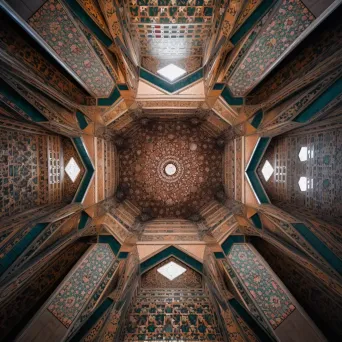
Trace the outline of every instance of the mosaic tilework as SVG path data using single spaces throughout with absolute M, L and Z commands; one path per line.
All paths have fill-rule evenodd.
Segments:
M 248 245 L 244 244 L 234 244 L 229 254 L 229 260 L 258 306 L 262 310 L 274 330 L 295 310 L 295 308 L 290 299 L 260 259 Z
M 42 175 L 39 170 L 42 169 L 47 169 L 47 148 L 45 151 L 40 140 L 46 140 L 47 136 L 36 135 L 17 131 L 5 130 L 0 129 L 0 194 L 0 216 L 7 216 L 14 215 L 20 212 L 44 203 L 41 196 L 40 198 L 40 193 L 44 192 L 48 193 L 47 189 L 48 183 L 47 177 Z
M 179 289 L 152 289 L 154 290 L 144 289 L 139 292 L 138 296 L 133 304 L 125 328 L 126 334 L 124 341 L 142 341 L 161 340 L 176 341 L 180 340 L 185 341 L 223 341 L 222 336 L 218 327 L 216 315 L 214 313 L 210 302 L 205 292 L 201 289 L 193 289 L 189 290 Z
M 295 130 L 289 135 L 275 137 L 271 142 L 262 160 L 258 169 L 259 177 L 273 204 L 279 203 L 293 205 L 306 209 L 317 217 L 341 224 L 342 210 L 341 205 L 342 201 L 341 162 L 342 139 L 340 128 L 333 129 L 308 133 L 302 132 L 297 135 Z M 270 161 L 275 171 L 267 183 L 265 181 L 260 170 L 266 160 Z M 301 192 L 298 183 L 300 177 L 305 177 L 313 179 L 313 187 Z M 314 153 L 305 161 L 300 161 L 298 155 L 302 147 L 306 147 Z
M 163 120 L 153 122 L 150 127 L 140 127 L 129 140 L 126 148 L 119 151 L 120 167 L 120 182 L 127 190 L 128 199 L 141 208 L 151 208 L 154 217 L 185 217 L 198 210 L 202 206 L 214 198 L 214 194 L 221 183 L 222 152 L 215 147 L 215 139 L 206 135 L 200 127 L 192 127 L 184 121 Z M 178 166 L 175 177 L 164 177 L 163 164 L 172 159 Z
M 107 244 L 96 244 L 89 253 L 85 256 L 80 265 L 76 268 L 71 276 L 67 279 L 65 281 L 64 285 L 54 297 L 48 306 L 48 310 L 68 328 L 73 322 L 86 303 L 91 297 L 93 293 L 97 288 L 102 278 L 110 268 L 114 260 L 114 255 Z
M 313 16 L 303 4 L 300 0 L 283 0 L 276 13 L 268 24 L 263 30 L 240 64 L 238 68 L 228 83 L 230 89 L 234 96 L 243 96 L 250 91 L 262 76 L 270 67 L 283 53 L 292 43 L 314 20 Z
M 65 62 L 70 66 L 88 87 L 97 97 L 108 97 L 111 93 L 115 85 L 113 80 L 99 58 L 87 43 L 85 37 L 71 19 L 62 4 L 57 0 L 48 0 L 29 20 L 30 26 L 42 36 L 42 37 L 62 59 Z

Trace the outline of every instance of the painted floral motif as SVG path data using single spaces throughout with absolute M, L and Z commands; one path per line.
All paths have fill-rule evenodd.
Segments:
M 30 18 L 29 23 L 42 37 L 62 59 L 66 63 L 71 67 L 93 93 L 98 97 L 108 97 L 111 93 L 115 85 L 113 80 L 99 58 L 90 47 L 85 37 L 71 19 L 62 4 L 57 0 L 49 0 Z
M 229 81 L 228 85 L 234 96 L 245 96 L 263 76 L 271 66 L 285 51 L 294 41 L 313 21 L 314 17 L 300 0 L 283 0 L 278 10 L 250 49 Z
M 262 310 L 274 330 L 295 310 L 295 308 L 290 299 L 264 264 L 248 245 L 244 244 L 234 244 L 229 255 L 229 259 L 236 272 L 237 272 L 243 283 L 258 306 Z
M 68 328 L 73 322 L 86 303 L 90 298 L 99 285 L 103 276 L 110 268 L 115 258 L 110 248 L 107 244 L 96 244 L 87 255 L 86 254 L 82 261 L 73 272 L 71 276 L 65 281 L 63 286 L 53 298 L 47 309 Z

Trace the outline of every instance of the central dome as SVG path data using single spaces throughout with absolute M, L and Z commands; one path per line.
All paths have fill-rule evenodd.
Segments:
M 165 218 L 170 218 L 174 217 L 185 218 L 197 211 L 204 205 L 214 199 L 214 195 L 217 189 L 222 183 L 222 151 L 216 147 L 215 138 L 209 136 L 201 126 L 192 126 L 188 120 L 169 120 L 155 119 L 148 125 L 140 125 L 128 139 L 127 146 L 120 151 L 120 183 L 127 193 L 127 199 L 142 209 L 146 208 L 150 209 L 154 217 Z

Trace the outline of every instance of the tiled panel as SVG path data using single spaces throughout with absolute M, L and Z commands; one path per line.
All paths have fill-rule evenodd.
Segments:
M 99 285 L 103 276 L 104 276 L 111 266 L 114 260 L 114 255 L 107 244 L 96 244 L 91 250 L 83 259 L 80 265 L 71 272 L 73 272 L 59 291 L 51 301 L 48 307 L 49 311 L 67 327 L 71 325 Z
M 295 135 L 295 131 L 288 135 L 275 137 L 271 142 L 261 162 L 258 170 L 259 176 L 272 203 L 282 205 L 293 205 L 307 210 L 317 217 L 330 221 L 342 222 L 342 205 L 341 159 L 342 141 L 341 129 L 336 128 L 319 132 L 305 133 Z M 275 171 L 267 183 L 260 171 L 266 160 L 269 160 Z M 312 181 L 312 186 L 305 191 L 301 191 L 299 184 L 300 177 L 306 177 Z M 299 154 L 302 147 L 307 147 L 310 152 L 307 156 L 307 160 L 302 162 L 299 158 Z
M 78 26 L 74 23 L 64 6 L 59 0 L 48 0 L 29 20 L 30 25 L 60 57 L 63 61 L 69 65 L 80 78 L 92 93 L 97 97 L 107 98 L 111 94 L 115 85 L 113 80 L 99 58 L 94 51 L 88 44 L 86 37 L 82 33 Z
M 217 318 L 207 295 L 201 288 L 183 289 L 170 289 L 166 288 L 158 289 L 143 288 L 139 293 L 132 305 L 125 328 L 125 336 L 124 341 L 133 341 L 137 340 L 148 341 L 214 341 L 218 342 L 223 340 L 217 321 Z
M 296 309 L 290 299 L 276 279 L 258 255 L 246 244 L 234 244 L 229 254 L 229 260 L 250 294 L 264 314 L 273 328 L 275 329 Z
M 16 131 L 0 129 L 0 136 L 0 210 L 1 216 L 10 216 L 39 205 L 48 203 L 48 181 L 47 176 L 44 172 L 47 168 L 47 148 L 46 144 L 47 136 L 37 135 Z
M 245 56 L 229 81 L 228 85 L 231 91 L 234 96 L 245 96 L 259 81 L 271 66 L 306 28 L 312 23 L 315 18 L 300 0 L 284 0 L 273 16 L 256 39 L 254 43 Z

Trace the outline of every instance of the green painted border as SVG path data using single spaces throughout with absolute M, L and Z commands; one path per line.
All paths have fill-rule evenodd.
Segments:
M 230 235 L 221 245 L 221 247 L 226 256 L 227 255 L 228 255 L 234 243 L 245 243 L 245 239 L 243 235 Z
M 112 305 L 113 301 L 112 299 L 108 297 L 101 304 L 81 327 L 77 332 L 70 340 L 70 342 L 78 342 L 82 340 L 85 336 L 105 313 L 109 308 Z
M 75 196 L 74 201 L 75 202 L 82 202 L 85 196 L 91 180 L 94 174 L 94 168 L 91 161 L 89 157 L 85 146 L 81 137 L 75 137 L 77 138 L 73 138 L 74 145 L 76 148 L 79 154 L 86 169 L 86 172 L 83 178 Z
M 262 228 L 262 223 L 260 217 L 258 213 L 255 213 L 254 215 L 250 217 L 251 220 L 257 229 L 261 230 Z
M 173 83 L 170 83 L 164 79 L 146 70 L 147 69 L 140 68 L 140 77 L 145 80 L 154 85 L 168 92 L 169 93 L 173 93 L 182 89 L 196 82 L 202 78 L 203 78 L 203 68 L 201 68 L 194 72 Z
M 79 126 L 83 131 L 88 125 L 88 121 L 87 123 L 86 117 L 82 112 L 78 111 L 76 111 L 76 115 Z
M 214 252 L 215 258 L 218 259 L 224 259 L 225 257 L 224 253 L 220 252 Z
M 129 86 L 128 88 L 127 84 L 119 84 L 117 85 L 119 89 L 120 90 L 125 91 L 129 90 Z
M 249 30 L 253 28 L 258 21 L 264 16 L 269 9 L 272 4 L 277 2 L 273 0 L 264 0 L 254 11 L 248 18 L 241 26 L 233 35 L 230 39 L 231 42 L 235 45 L 242 39 Z
M 223 83 L 215 83 L 213 87 L 213 90 L 222 90 L 225 86 L 225 84 Z
M 257 129 L 260 125 L 263 119 L 263 110 L 260 109 L 253 117 L 253 118 L 250 123 L 253 127 Z
M 238 315 L 241 317 L 259 339 L 260 341 L 267 342 L 271 342 L 275 341 L 274 339 L 270 337 L 248 312 L 235 298 L 232 299 L 228 301 L 230 305 L 236 313 Z
M 336 81 L 316 99 L 303 111 L 296 117 L 295 117 L 293 121 L 301 123 L 304 123 L 308 121 L 312 118 L 334 99 L 342 93 L 342 78 L 341 78 Z
M 111 248 L 114 254 L 117 255 L 121 247 L 121 244 L 111 235 L 100 235 L 98 241 L 100 243 L 107 243 Z
M 305 239 L 331 266 L 340 274 L 342 274 L 342 261 L 323 243 L 305 224 L 301 223 L 292 223 L 292 225 Z
M 84 229 L 90 217 L 85 211 L 82 211 L 81 214 L 78 226 L 78 230 L 80 230 Z
M 93 20 L 83 8 L 78 4 L 76 0 L 65 0 L 65 1 L 69 6 L 73 12 L 78 18 L 106 47 L 109 47 L 113 42 L 96 23 Z
M 44 116 L 30 103 L 16 91 L 11 87 L 2 79 L 0 79 L 0 91 L 8 100 L 12 102 L 22 110 L 35 122 L 48 122 L 49 120 Z
M 232 105 L 239 106 L 243 105 L 243 98 L 241 97 L 233 97 L 233 96 L 230 91 L 228 87 L 226 86 L 223 90 L 220 96 L 222 97 L 227 104 Z
M 118 256 L 119 259 L 126 259 L 128 257 L 129 253 L 130 252 L 120 252 Z
M 100 106 L 109 106 L 113 104 L 119 99 L 120 99 L 121 95 L 119 90 L 118 87 L 115 86 L 115 87 L 111 95 L 107 98 L 98 98 L 97 103 Z
M 4 274 L 9 267 L 15 262 L 26 249 L 43 231 L 50 223 L 39 223 L 32 227 L 31 229 L 19 242 L 14 245 L 12 249 L 5 253 L 5 250 L 3 250 L 4 254 L 4 257 L 0 259 L 0 276 Z M 5 244 L 3 249 L 6 249 L 7 244 Z M 10 240 L 15 239 L 16 235 Z M 17 233 L 20 234 L 20 231 Z
M 250 161 L 245 172 L 248 179 L 260 203 L 265 203 L 269 204 L 270 202 L 266 193 L 256 173 L 256 170 L 267 148 L 271 138 L 267 137 L 261 137 L 258 142 L 251 157 Z
M 158 264 L 167 258 L 171 256 L 173 256 L 177 258 L 181 261 L 195 269 L 197 271 L 201 273 L 203 272 L 203 264 L 174 246 L 170 246 L 165 249 L 154 255 L 145 261 L 141 263 L 140 268 L 141 269 L 141 273 L 145 273 L 145 272 Z

